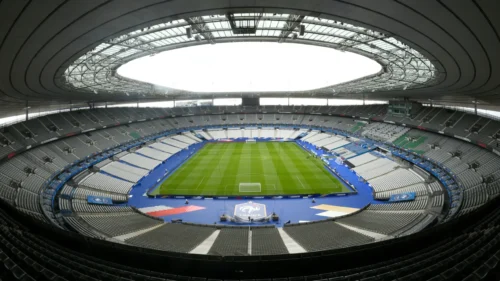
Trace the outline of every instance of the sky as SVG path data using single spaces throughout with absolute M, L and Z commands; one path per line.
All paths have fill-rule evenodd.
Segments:
M 348 52 L 343 52 L 330 48 L 301 44 L 265 42 L 240 42 L 236 43 L 221 43 L 213 45 L 208 44 L 171 50 L 160 53 L 153 56 L 147 56 L 129 62 L 118 68 L 118 74 L 128 78 L 172 88 L 196 92 L 221 92 L 296 91 L 311 90 L 341 83 L 376 73 L 381 70 L 381 66 L 376 62 L 366 57 Z

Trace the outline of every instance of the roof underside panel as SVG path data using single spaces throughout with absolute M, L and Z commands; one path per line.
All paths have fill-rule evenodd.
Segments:
M 376 60 L 384 66 L 383 73 L 343 84 L 305 92 L 293 92 L 294 96 L 337 97 L 380 99 L 409 98 L 423 100 L 432 99 L 447 102 L 471 102 L 475 100 L 483 104 L 500 105 L 500 21 L 495 12 L 500 10 L 500 2 L 495 0 L 473 1 L 366 1 L 353 3 L 348 1 L 322 1 L 312 5 L 306 1 L 284 1 L 274 0 L 245 3 L 245 7 L 224 7 L 224 1 L 205 1 L 202 6 L 186 1 L 86 1 L 70 0 L 45 3 L 37 1 L 0 1 L 0 62 L 0 104 L 7 109 L 26 107 L 26 100 L 32 104 L 67 104 L 71 101 L 122 101 L 142 99 L 176 99 L 199 98 L 201 94 L 159 87 L 125 79 L 116 75 L 116 69 L 127 61 L 175 48 L 234 41 L 250 41 L 293 42 L 323 46 L 348 51 L 353 51 Z M 249 93 L 248 96 L 282 96 L 286 93 Z M 186 28 L 192 29 L 191 39 L 186 36 Z M 305 35 L 300 35 L 300 25 L 305 27 Z M 219 93 L 212 93 L 209 97 L 217 97 Z

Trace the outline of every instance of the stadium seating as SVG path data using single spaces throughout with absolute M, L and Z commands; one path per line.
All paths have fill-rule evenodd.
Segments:
M 355 215 L 344 218 L 338 220 L 339 223 L 345 224 L 370 231 L 387 235 L 395 236 L 403 229 L 414 224 L 420 220 L 425 216 L 420 212 L 398 211 L 380 211 L 376 210 L 378 205 L 373 205 L 366 210 Z M 397 209 L 399 210 L 399 205 Z
M 179 141 L 173 138 L 166 138 L 162 140 L 161 141 L 161 142 L 178 148 L 181 149 L 187 148 L 189 145 L 189 144 Z
M 151 148 L 152 147 L 160 151 L 162 151 L 166 153 L 173 154 L 174 154 L 180 151 L 181 149 L 176 147 L 164 144 L 160 142 L 155 143 L 151 144 Z
M 162 222 L 133 211 L 123 212 L 113 212 L 109 213 L 88 214 L 90 213 L 77 214 L 78 216 L 95 229 L 109 237 L 114 237 L 146 229 L 162 224 Z
M 386 167 L 390 163 L 369 153 L 365 153 L 360 156 L 348 159 L 353 163 L 358 174 L 366 178 L 377 191 L 374 196 L 378 199 L 386 199 L 392 194 L 414 191 L 418 194 L 414 202 L 383 204 L 374 204 L 361 213 L 334 221 L 316 223 L 335 233 L 344 231 L 353 235 L 353 241 L 330 241 L 328 237 L 316 237 L 330 247 L 314 244 L 313 238 L 303 238 L 301 227 L 310 227 L 315 224 L 285 227 L 285 231 L 302 245 L 298 240 L 303 239 L 307 251 L 313 251 L 347 247 L 372 242 L 376 239 L 361 233 L 365 231 L 382 235 L 398 236 L 413 233 L 434 220 L 434 216 L 421 211 L 446 205 L 443 186 L 436 182 L 425 182 L 414 173 L 404 168 Z M 273 124 L 288 123 L 303 125 L 329 126 L 351 132 L 365 132 L 366 137 L 380 138 L 417 152 L 441 164 L 456 175 L 463 188 L 463 199 L 458 216 L 466 216 L 486 203 L 500 193 L 500 184 L 498 175 L 499 157 L 471 144 L 440 135 L 414 130 L 398 130 L 392 126 L 362 126 L 340 117 L 317 117 L 309 118 L 302 115 L 280 115 L 280 120 L 274 115 L 247 113 L 242 119 L 227 117 L 226 121 L 250 124 L 252 120 L 269 122 Z M 95 153 L 114 147 L 119 144 L 176 127 L 192 124 L 187 118 L 175 124 L 170 121 L 171 125 L 155 120 L 153 125 L 108 128 L 87 134 L 55 141 L 46 145 L 34 148 L 1 164 L 0 173 L 0 198 L 14 205 L 25 214 L 47 223 L 39 195 L 48 179 L 54 174 Z M 92 173 L 86 170 L 78 177 L 74 177 L 77 187 L 64 186 L 61 193 L 67 196 L 58 200 L 61 210 L 72 211 L 62 216 L 68 228 L 92 237 L 114 237 L 137 233 L 134 237 L 126 238 L 125 243 L 167 251 L 189 252 L 215 230 L 211 227 L 189 225 L 199 230 L 200 236 L 196 243 L 178 241 L 163 248 L 160 244 L 146 245 L 147 235 L 160 238 L 162 230 L 172 236 L 175 230 L 164 230 L 169 225 L 127 209 L 117 208 L 113 206 L 93 206 L 85 202 L 87 195 L 109 196 L 115 201 L 124 201 L 137 177 L 129 182 L 101 173 Z M 209 253 L 220 255 L 267 255 L 287 253 L 275 228 L 234 229 L 223 227 Z M 97 113 L 65 114 L 50 116 L 38 121 L 48 125 L 40 129 L 35 127 L 35 123 L 15 127 L 32 133 L 33 137 L 27 138 L 21 137 L 22 133 L 2 133 L 10 147 L 0 152 L 7 153 L 20 148 L 19 144 L 36 144 L 54 135 L 44 128 L 52 124 L 65 131 L 69 131 L 99 124 L 112 124 L 115 120 L 129 120 L 119 109 L 109 114 L 102 110 Z M 134 153 L 124 152 L 113 156 L 117 159 L 130 160 L 139 157 L 158 155 L 169 156 L 198 141 L 194 136 L 187 134 L 164 138 L 140 149 Z M 268 136 L 281 137 L 298 135 L 306 130 L 255 129 L 243 130 L 256 137 Z M 462 136 L 479 139 L 482 131 L 489 132 L 494 131 L 490 123 L 483 122 L 484 129 L 473 135 L 462 128 L 472 129 L 468 117 L 452 128 Z M 117 166 L 128 170 L 117 172 L 122 176 L 137 168 L 115 161 L 105 160 L 94 166 L 106 172 L 107 167 Z M 307 137 L 328 136 L 315 142 L 322 146 L 337 137 L 314 130 Z M 198 133 L 206 138 L 213 134 L 225 138 L 229 136 L 229 130 L 209 130 Z M 442 122 L 449 114 L 438 109 L 436 118 L 426 121 L 420 116 L 421 123 L 432 125 L 434 120 Z M 214 117 L 208 122 L 213 125 L 221 124 Z M 203 118 L 194 116 L 192 122 L 202 122 Z M 74 126 L 67 120 L 79 121 L 79 126 Z M 201 228 L 211 230 L 201 236 Z M 477 118 L 473 122 L 482 124 L 482 120 Z M 139 174 L 147 173 L 150 166 Z M 484 231 L 478 236 L 488 236 Z M 275 249 L 269 245 L 277 245 Z
M 325 222 L 300 224 L 289 226 L 285 226 L 284 229 L 289 236 L 291 237 L 304 248 L 308 251 L 320 251 L 330 249 L 341 248 L 365 244 L 375 241 L 375 239 L 371 237 L 349 229 L 332 221 Z
M 194 132 L 196 132 L 196 133 L 201 135 L 202 136 L 206 139 L 208 140 L 212 140 L 214 138 L 211 136 L 206 132 L 201 130 L 198 130 Z
M 63 219 L 69 227 L 72 230 L 82 234 L 86 236 L 96 238 L 100 238 L 104 239 L 106 237 L 94 230 L 88 227 L 88 224 L 82 219 L 76 216 L 64 216 Z
M 238 256 L 243 255 L 249 255 L 249 228 L 233 227 L 226 227 L 221 229 L 219 235 L 210 249 L 209 254 L 212 255 L 223 255 L 221 256 L 236 255 Z
M 154 229 L 134 237 L 124 240 L 129 244 L 149 248 L 170 251 L 188 253 L 201 243 L 215 231 L 215 227 L 211 226 L 203 226 L 172 223 L 166 223 Z
M 133 212 L 133 209 L 129 207 L 113 206 L 102 205 L 90 204 L 85 200 L 83 200 L 73 199 L 72 201 L 71 199 L 72 209 L 73 211 L 80 215 L 83 213 L 103 213 L 124 212 Z
M 428 195 L 428 190 L 425 184 L 421 183 L 417 183 L 417 184 L 399 188 L 393 189 L 389 191 L 380 191 L 375 193 L 374 196 L 375 198 L 380 200 L 389 199 L 391 195 L 395 194 L 399 194 L 409 192 L 415 192 L 417 196 L 423 196 Z
M 367 137 L 377 140 L 392 142 L 394 141 L 405 133 L 411 129 L 394 125 L 382 123 L 372 123 L 364 128 L 362 134 Z
M 469 275 L 481 275 L 486 276 L 496 266 L 498 247 L 497 231 L 491 231 L 488 226 L 465 234 L 458 233 L 427 249 L 420 249 L 407 256 L 399 257 L 393 260 L 389 257 L 368 266 L 359 266 L 354 269 L 323 273 L 315 278 L 354 276 L 366 278 L 372 276 L 387 277 L 392 276 L 412 278 L 428 278 L 437 274 L 441 274 L 441 278 L 456 278 L 463 279 Z M 103 261 L 69 249 L 64 248 L 26 231 L 19 232 L 5 225 L 1 227 L 3 261 L 10 259 L 15 265 L 10 266 L 9 272 L 13 272 L 22 275 L 18 270 L 14 269 L 16 265 L 27 275 L 39 280 L 44 276 L 50 276 L 54 278 L 58 276 L 70 278 L 67 280 L 81 280 L 90 273 L 95 277 L 125 276 L 126 273 L 136 279 L 140 276 L 151 278 L 168 277 L 158 272 L 151 271 L 147 272 Z M 180 280 L 181 276 L 170 276 L 170 280 Z M 71 272 L 61 271 L 63 267 L 71 268 Z M 486 261 L 487 267 L 479 267 L 474 265 L 485 264 Z M 451 269 L 446 270 L 447 265 L 452 265 Z M 35 257 L 32 253 L 39 253 Z M 21 233 L 24 235 L 12 235 Z M 453 263 L 454 259 L 459 262 Z M 89 271 L 91 267 L 94 271 Z
M 411 210 L 423 210 L 427 208 L 427 206 L 429 198 L 428 196 L 418 196 L 414 201 L 402 202 L 387 204 L 372 204 L 370 207 L 371 210 L 388 211 L 397 211 L 404 210 L 402 211 Z
M 199 142 L 200 141 L 197 141 L 184 135 L 176 135 L 172 137 L 172 138 L 181 142 L 183 142 L 189 145 Z
M 153 149 L 148 147 L 144 147 L 136 151 L 136 153 L 141 154 L 148 157 L 159 161 L 163 161 L 167 159 L 171 156 L 171 154 L 160 151 L 157 149 Z M 126 161 L 125 159 L 122 160 Z M 141 160 L 143 160 L 142 157 Z
M 353 170 L 364 179 L 369 180 L 389 173 L 396 169 L 399 165 L 392 161 L 386 158 L 380 158 L 376 160 L 360 166 L 355 167 Z
M 378 159 L 379 158 L 370 153 L 366 153 L 350 159 L 348 161 L 356 167 L 367 163 Z
M 373 188 L 375 192 L 381 192 L 413 185 L 420 183 L 423 183 L 423 179 L 407 169 L 399 168 L 381 176 L 369 179 L 369 183 Z
M 101 170 L 120 179 L 122 179 L 133 183 L 137 182 L 144 176 L 148 173 L 148 170 L 130 165 L 120 162 L 113 162 L 101 168 Z M 137 160 L 134 156 L 131 161 Z M 128 154 L 124 157 L 126 157 L 134 154 Z
M 298 132 L 295 130 L 279 129 L 277 132 L 277 136 L 278 138 L 289 139 L 294 139 L 298 136 Z
M 88 189 L 81 186 L 77 188 L 76 188 L 72 196 L 76 199 L 81 199 L 85 200 L 87 199 L 89 195 L 95 196 L 106 197 L 110 197 L 115 202 L 123 202 L 127 201 L 127 196 L 124 194 L 113 193 L 103 192 Z
M 268 255 L 287 254 L 288 251 L 278 231 L 275 227 L 251 227 L 251 255 Z
M 356 156 L 357 154 L 349 150 L 344 147 L 339 147 L 341 148 L 336 148 L 330 151 L 336 155 L 342 157 L 343 159 L 347 159 Z
M 350 143 L 350 142 L 344 139 L 338 139 L 337 141 L 330 143 L 324 146 L 326 150 L 333 150 L 337 148 L 341 147 Z
M 152 159 L 148 157 L 145 157 L 135 153 L 131 153 L 119 159 L 122 161 L 147 170 L 151 170 L 153 169 L 161 163 L 160 161 Z M 122 167 L 126 170 L 130 170 L 130 168 L 123 166 Z M 139 153 L 144 150 L 139 149 L 135 152 Z M 140 171 L 139 175 L 146 175 L 141 173 Z
M 127 182 L 122 180 L 105 175 L 101 173 L 96 173 L 89 176 L 83 181 L 80 184 L 80 185 L 94 189 L 115 193 L 122 194 L 128 194 L 128 193 L 132 187 L 132 183 Z
M 307 141 L 309 142 L 309 139 L 313 138 L 316 135 L 320 134 L 320 132 L 316 130 L 311 130 L 313 131 L 308 132 L 306 136 L 305 136 L 300 140 Z

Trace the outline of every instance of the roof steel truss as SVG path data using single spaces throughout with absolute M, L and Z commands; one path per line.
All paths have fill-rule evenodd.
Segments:
M 305 34 L 295 41 L 299 43 L 330 47 L 339 50 L 353 52 L 369 57 L 377 61 L 383 66 L 383 70 L 378 74 L 345 83 L 300 93 L 319 95 L 329 93 L 343 94 L 397 90 L 421 87 L 435 83 L 441 75 L 430 60 L 420 53 L 393 37 L 379 32 L 337 21 L 302 15 L 282 14 L 243 13 L 239 14 L 202 16 L 172 21 L 137 30 L 102 43 L 77 59 L 64 70 L 63 79 L 58 80 L 61 87 L 81 92 L 125 94 L 133 93 L 143 95 L 158 94 L 158 87 L 150 84 L 123 78 L 116 74 L 116 68 L 133 59 L 171 49 L 210 43 L 234 41 L 273 41 L 284 42 L 302 23 L 305 27 Z M 251 20 L 255 25 L 255 32 L 233 32 L 240 27 L 246 27 L 243 23 Z M 199 41 L 192 38 L 187 38 L 185 30 L 189 26 L 204 39 Z M 167 91 L 174 95 L 187 92 L 176 89 L 162 88 L 161 91 Z

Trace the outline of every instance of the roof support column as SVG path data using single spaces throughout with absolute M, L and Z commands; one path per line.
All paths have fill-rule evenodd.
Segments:
M 28 121 L 29 111 L 29 105 L 28 100 L 26 100 L 25 109 L 25 121 Z

